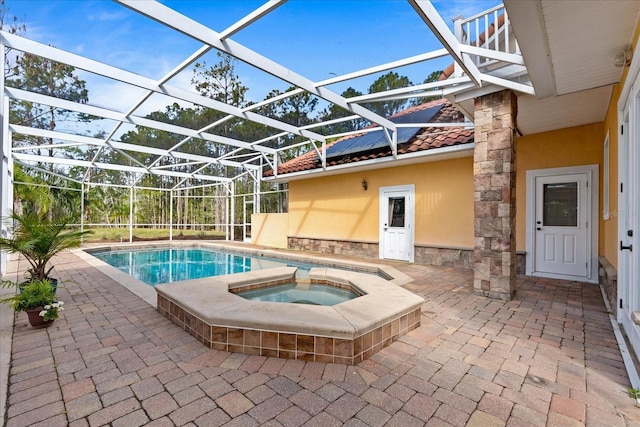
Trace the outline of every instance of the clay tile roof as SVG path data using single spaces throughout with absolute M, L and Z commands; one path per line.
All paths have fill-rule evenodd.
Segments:
M 413 137 L 405 143 L 398 145 L 398 154 L 403 154 L 457 145 L 474 143 L 474 130 L 460 127 L 450 127 L 444 128 L 434 127 L 423 128 Z M 389 117 L 391 119 L 435 106 L 442 105 L 441 109 L 429 122 L 434 123 L 451 123 L 464 121 L 464 116 L 445 98 L 410 107 Z M 321 163 L 316 151 L 313 150 L 279 165 L 278 170 L 278 176 L 290 173 L 316 169 L 321 167 Z M 387 146 L 383 148 L 351 154 L 348 159 L 350 163 L 384 157 L 392 155 L 391 148 Z M 345 162 L 344 158 L 337 160 L 327 160 L 327 166 L 335 165 Z M 325 146 L 328 148 L 337 143 L 359 135 L 352 135 L 340 139 Z M 273 176 L 273 170 L 265 171 L 265 176 Z

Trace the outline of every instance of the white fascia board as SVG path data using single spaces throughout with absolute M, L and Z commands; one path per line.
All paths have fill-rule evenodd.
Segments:
M 271 176 L 263 177 L 263 181 L 270 182 L 286 182 L 349 173 L 392 167 L 450 159 L 473 156 L 474 143 L 453 146 L 398 155 L 395 159 L 391 156 L 368 160 L 331 166 L 326 166 L 326 169 L 317 168 L 309 170 Z
M 199 94 L 167 85 L 159 85 L 155 80 L 105 64 L 21 37 L 4 32 L 0 32 L 3 41 L 7 47 L 34 54 L 54 61 L 59 62 L 96 74 L 152 91 L 161 94 L 226 113 L 240 118 L 249 120 L 298 135 L 322 141 L 325 137 L 308 131 L 301 131 L 295 126 L 247 111 L 243 111 L 238 108 Z
M 417 13 L 449 52 L 454 59 L 467 74 L 476 85 L 481 86 L 482 81 L 480 72 L 471 59 L 460 50 L 460 45 L 454 34 L 448 27 L 438 12 L 429 0 L 409 0 L 409 2 Z
M 367 109 L 356 105 L 352 106 L 347 103 L 343 97 L 328 89 L 320 87 L 316 87 L 315 83 L 277 63 L 229 39 L 221 41 L 219 33 L 197 22 L 158 2 L 146 2 L 127 0 L 115 0 L 118 2 L 173 29 L 231 55 L 272 75 L 337 105 L 362 116 L 367 119 L 395 131 L 394 123 L 379 115 L 374 113 Z
M 512 29 L 516 37 L 526 65 L 538 99 L 556 96 L 557 92 L 554 69 L 550 51 L 549 43 L 540 0 L 530 0 L 526 1 L 514 0 L 504 0 L 504 5 L 509 17 Z
M 132 116 L 126 117 L 121 113 L 99 107 L 83 104 L 19 89 L 11 88 L 6 87 L 4 92 L 13 99 L 25 100 L 68 110 L 75 111 L 122 122 L 146 127 L 161 130 L 207 141 L 273 154 L 275 149 L 259 146 L 254 146 L 249 143 L 196 130 L 157 121 L 137 116 Z M 169 154 L 169 150 L 164 150 L 165 154 Z

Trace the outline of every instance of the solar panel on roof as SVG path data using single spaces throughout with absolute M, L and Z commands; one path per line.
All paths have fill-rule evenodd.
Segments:
M 388 146 L 388 142 L 383 130 L 377 130 L 355 137 L 346 139 L 338 142 L 326 150 L 327 159 L 339 157 L 343 157 L 354 154 L 366 152 Z M 398 124 L 419 123 L 427 123 L 442 109 L 443 104 L 432 107 L 389 119 L 393 122 Z M 416 135 L 422 127 L 410 127 L 406 128 L 398 128 L 397 133 L 397 140 L 398 144 L 407 142 Z

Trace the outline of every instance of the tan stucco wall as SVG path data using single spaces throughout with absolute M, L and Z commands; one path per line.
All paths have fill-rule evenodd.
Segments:
M 459 159 L 398 167 L 290 182 L 289 187 L 289 236 L 324 239 L 379 242 L 379 187 L 414 184 L 416 193 L 415 210 L 416 228 L 415 245 L 473 247 L 473 166 L 471 157 Z M 368 190 L 364 192 L 361 185 L 363 177 L 368 182 Z
M 517 250 L 526 250 L 526 171 L 531 170 L 595 164 L 599 165 L 599 176 L 602 172 L 603 145 L 604 139 L 604 127 L 603 123 L 592 124 L 519 137 L 517 143 L 516 204 L 516 241 Z M 603 232 L 602 217 L 600 214 L 599 233 L 599 253 L 603 252 L 604 243 L 602 237 Z M 602 198 L 600 194 L 598 207 L 602 207 Z
M 269 214 L 252 214 L 251 219 L 251 243 L 253 244 L 278 248 L 287 248 L 288 213 L 271 213 Z

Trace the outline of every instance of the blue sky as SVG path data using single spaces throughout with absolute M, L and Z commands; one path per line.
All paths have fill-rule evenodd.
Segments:
M 232 37 L 232 39 L 314 81 L 323 79 L 437 49 L 441 47 L 426 25 L 422 22 L 408 2 L 399 0 L 322 0 L 290 0 L 281 7 Z M 200 47 L 200 43 L 146 18 L 117 3 L 105 0 L 82 1 L 78 0 L 5 0 L 10 12 L 23 19 L 27 27 L 25 37 L 156 79 L 162 76 Z M 161 0 L 165 4 L 218 32 L 261 5 L 264 1 L 244 0 L 229 1 L 175 0 Z M 90 103 L 124 111 L 142 92 L 87 74 L 81 74 L 88 84 Z M 239 64 L 235 68 L 243 84 L 249 87 L 247 98 L 254 101 L 262 100 L 271 89 L 286 90 L 289 85 L 247 65 Z M 450 27 L 453 17 L 460 15 L 467 17 L 499 4 L 497 0 L 441 0 L 433 3 Z M 408 76 L 414 83 L 421 83 L 431 71 L 445 67 L 452 61 L 448 58 L 396 70 L 399 74 Z M 379 74 L 330 87 L 339 94 L 349 85 L 364 93 Z M 188 88 L 192 72 L 189 68 L 169 84 Z M 160 109 L 166 101 L 157 96 L 146 110 Z M 204 58 L 209 65 L 217 62 L 214 52 Z

